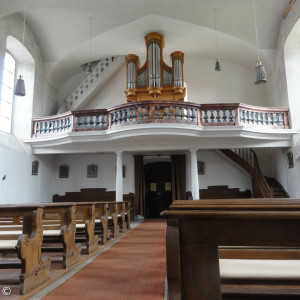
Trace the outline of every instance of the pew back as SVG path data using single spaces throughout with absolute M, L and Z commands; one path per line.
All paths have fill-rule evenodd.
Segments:
M 240 246 L 285 247 L 300 248 L 300 236 L 296 230 L 300 225 L 300 199 L 235 199 L 221 200 L 184 201 L 175 201 L 171 206 L 169 211 L 164 211 L 161 215 L 167 219 L 166 242 L 167 254 L 168 299 L 198 299 L 199 295 L 203 295 L 203 299 L 221 299 L 221 293 L 218 248 L 220 246 Z

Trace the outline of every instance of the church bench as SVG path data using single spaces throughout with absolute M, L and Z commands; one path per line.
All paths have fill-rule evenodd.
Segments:
M 108 207 L 107 214 L 108 212 L 108 229 L 110 232 L 110 236 L 114 238 L 118 237 L 120 232 L 120 228 L 119 223 L 120 225 L 119 218 L 122 218 L 122 215 L 119 214 L 119 207 L 116 203 L 115 201 L 108 201 L 110 202 L 106 202 Z
M 219 264 L 219 254 L 218 247 L 254 247 L 282 249 L 298 250 L 300 246 L 300 237 L 296 229 L 300 227 L 300 200 L 292 199 L 241 199 L 222 200 L 176 201 L 170 206 L 170 210 L 161 213 L 167 220 L 166 240 L 167 260 L 168 299 L 208 299 L 212 300 L 221 299 L 221 282 Z M 222 288 L 224 293 L 228 295 L 233 294 L 237 291 L 242 294 L 253 293 L 270 293 L 279 282 L 274 279 L 265 280 L 263 285 L 259 285 L 257 279 L 233 281 L 225 277 Z M 281 291 L 277 292 L 288 294 L 293 293 L 300 297 L 300 277 L 292 279 L 280 280 Z M 288 251 L 284 254 L 288 257 Z
M 108 192 L 106 188 L 84 188 L 77 192 L 67 192 L 63 195 L 59 195 L 57 194 L 53 195 L 53 202 L 100 202 L 98 201 L 105 202 L 112 202 L 116 201 L 116 192 L 114 191 L 109 191 Z M 125 202 L 129 202 L 130 208 L 130 210 L 132 210 L 134 206 L 134 193 L 130 193 L 126 194 L 123 194 L 123 201 Z M 133 216 L 133 214 L 129 214 L 129 218 Z
M 43 238 L 41 223 L 42 225 L 43 208 L 35 205 L 0 205 L 0 221 L 1 225 L 0 230 L 0 252 L 9 250 L 15 252 L 20 262 L 16 261 L 6 261 L 4 257 L 1 260 L 1 269 L 20 268 L 19 282 L 20 284 L 19 291 L 22 296 L 46 281 L 50 278 L 50 258 L 41 256 L 41 245 Z M 12 228 L 8 229 L 10 225 Z
M 124 202 L 125 210 L 125 221 L 127 229 L 130 229 L 130 222 L 132 217 L 131 214 L 132 206 L 132 202 L 130 201 L 122 201 Z
M 238 188 L 229 188 L 228 186 L 224 185 L 220 185 L 218 186 L 208 186 L 207 189 L 201 189 L 199 190 L 200 194 L 200 198 L 201 200 L 206 199 L 234 199 L 251 198 L 252 194 L 250 190 L 240 191 L 240 189 Z
M 90 254 L 98 250 L 99 237 L 95 235 L 96 233 L 96 220 L 98 224 L 102 223 L 107 223 L 101 214 L 104 213 L 104 208 L 101 211 L 101 207 L 106 207 L 105 204 L 96 205 L 96 203 L 87 203 L 81 202 L 83 203 L 76 203 L 76 237 L 84 235 L 85 239 L 86 249 L 86 254 Z M 107 228 L 107 224 L 101 227 Z M 103 242 L 103 236 L 102 239 Z
M 110 235 L 108 229 L 108 213 L 109 209 L 108 204 L 107 202 L 96 202 L 95 205 L 95 234 L 100 238 L 102 245 L 106 244 L 107 240 L 111 239 L 110 238 Z
M 83 189 L 79 192 L 68 192 L 62 196 L 57 195 L 57 194 L 53 196 L 53 202 L 58 203 L 71 202 L 75 204 L 78 203 L 92 202 L 96 204 L 99 203 L 106 203 L 107 207 L 107 211 L 105 215 L 108 220 L 108 227 L 107 231 L 110 231 L 111 234 L 106 233 L 105 236 L 102 235 L 102 243 L 105 243 L 107 239 L 111 236 L 115 238 L 119 235 L 119 232 L 124 232 L 125 230 L 130 228 L 131 212 L 132 207 L 131 203 L 132 203 L 134 194 L 131 193 L 124 195 L 123 199 L 129 198 L 132 200 L 125 200 L 122 202 L 115 202 L 115 192 L 100 188 L 101 189 Z M 102 226 L 106 224 L 105 218 L 100 222 L 100 217 L 95 219 L 96 231 L 99 227 L 99 224 L 101 223 Z M 106 227 L 101 229 L 106 232 Z M 104 213 L 102 216 L 104 217 Z
M 80 244 L 76 244 L 75 238 L 76 228 L 76 205 L 71 203 L 47 203 L 41 204 L 44 208 L 43 221 L 43 229 L 45 233 L 43 240 L 43 246 L 42 250 L 47 252 L 56 251 L 60 252 L 62 250 L 63 269 L 67 269 L 72 265 L 80 260 L 81 248 Z M 49 243 L 58 243 L 62 244 L 62 249 L 48 246 Z

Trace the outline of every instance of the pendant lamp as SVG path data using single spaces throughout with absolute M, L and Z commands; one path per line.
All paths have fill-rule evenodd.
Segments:
M 25 83 L 22 75 L 20 75 L 16 82 L 14 93 L 17 96 L 26 96 Z M 22 74 L 23 64 L 23 53 L 24 49 L 22 49 L 26 46 L 24 46 L 25 34 L 26 23 L 27 9 L 27 4 L 26 0 L 25 1 L 25 11 L 24 16 L 23 33 L 22 42 L 21 67 L 21 72 Z
M 217 35 L 216 20 L 216 10 L 214 7 L 214 15 L 215 31 L 215 39 L 216 51 L 216 55 L 218 58 L 218 50 Z M 221 71 L 221 67 L 219 59 L 217 58 L 216 60 L 215 67 L 215 71 Z
M 254 19 L 255 29 L 256 38 L 257 56 L 257 65 L 255 68 L 255 74 L 254 83 L 257 85 L 263 84 L 267 82 L 267 77 L 264 66 L 263 66 L 259 57 L 258 39 L 257 26 L 256 17 L 255 0 L 253 0 Z

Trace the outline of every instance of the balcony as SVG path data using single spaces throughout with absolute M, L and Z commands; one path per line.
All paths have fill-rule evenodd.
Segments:
M 239 103 L 215 104 L 198 104 L 186 102 L 148 101 L 125 103 L 106 109 L 72 111 L 58 115 L 34 119 L 32 139 L 25 141 L 31 144 L 33 148 L 46 147 L 50 149 L 54 146 L 70 144 L 77 145 L 82 142 L 97 143 L 103 148 L 109 148 L 109 144 L 116 148 L 116 139 L 126 148 L 134 143 L 138 146 L 141 142 L 147 147 L 149 143 L 159 144 L 168 142 L 168 147 L 172 144 L 195 146 L 203 148 L 208 147 L 216 148 L 227 147 L 233 147 L 236 142 L 236 147 L 251 146 L 242 139 L 250 139 L 253 147 L 269 147 L 273 146 L 284 147 L 290 146 L 293 136 L 297 131 L 290 129 L 289 122 L 289 113 L 287 108 L 275 108 L 257 107 Z M 217 142 L 216 137 L 224 139 Z

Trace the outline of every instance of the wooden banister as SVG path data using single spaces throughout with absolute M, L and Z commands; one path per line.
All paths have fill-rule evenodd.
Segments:
M 256 153 L 251 149 L 221 149 L 220 151 L 240 166 L 249 173 L 252 178 L 252 192 L 254 198 L 273 198 L 273 193 L 266 180 L 260 169 Z

